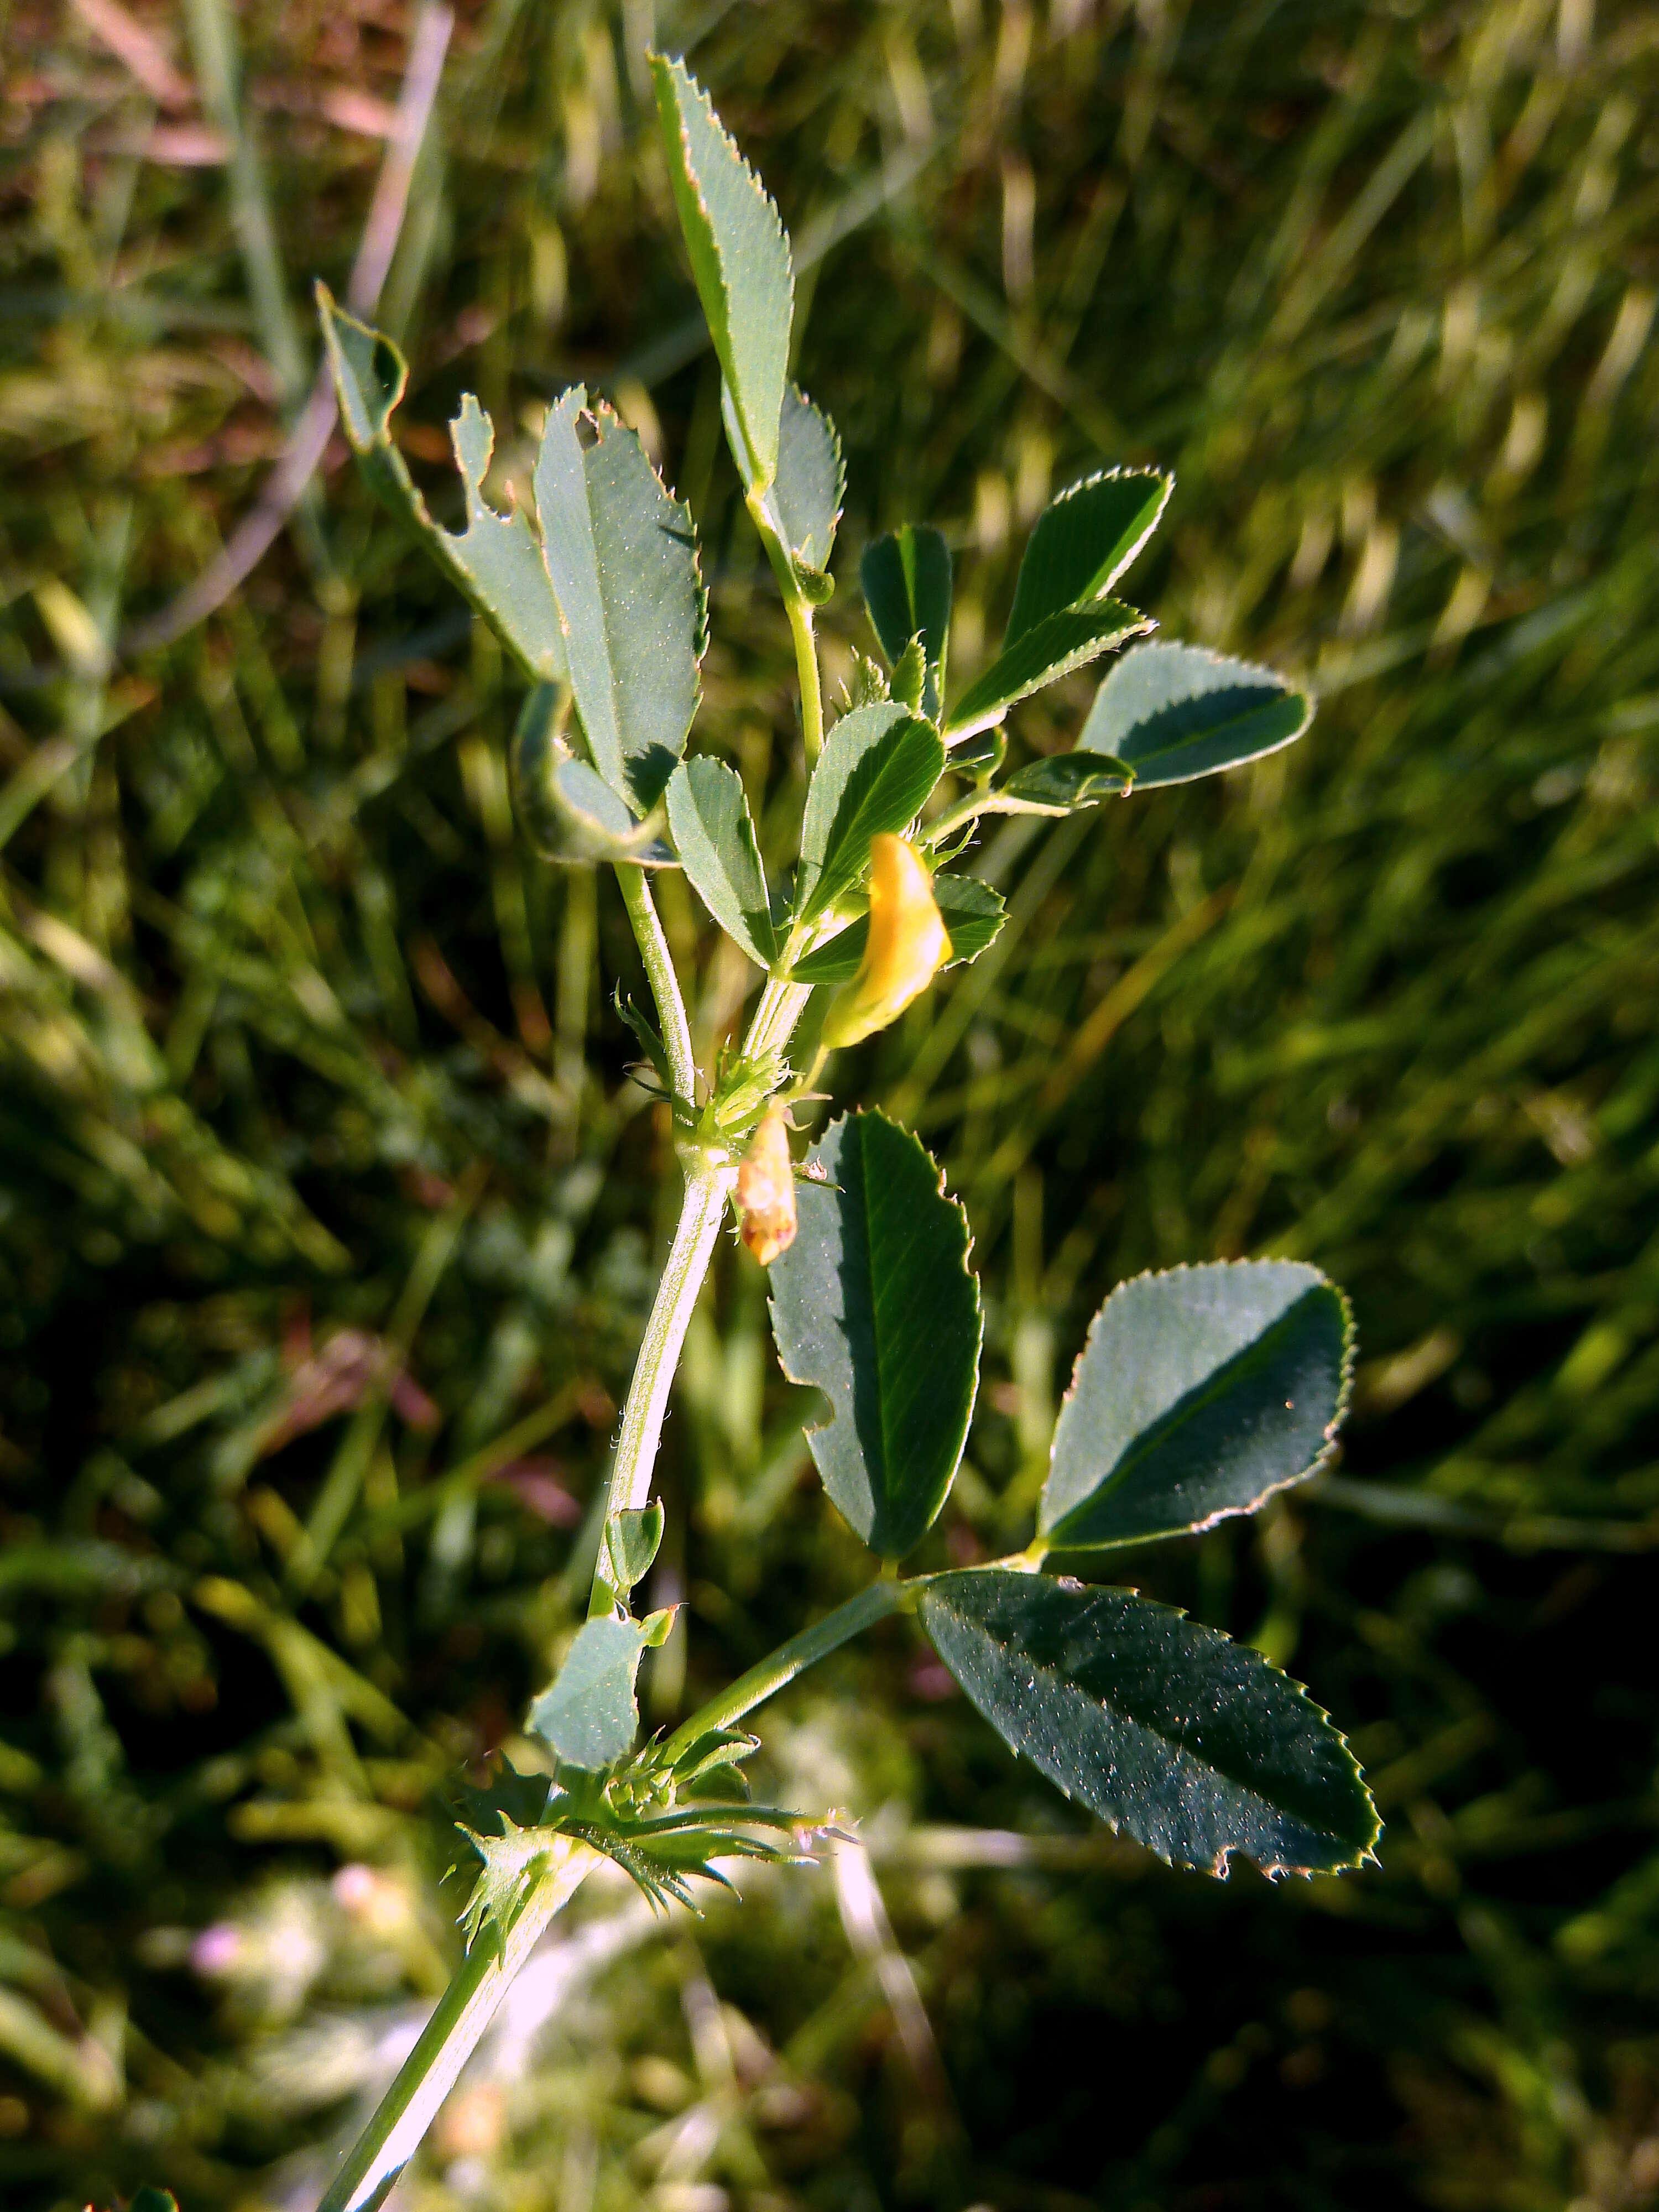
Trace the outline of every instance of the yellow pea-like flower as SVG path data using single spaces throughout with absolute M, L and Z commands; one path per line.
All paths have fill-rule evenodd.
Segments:
M 859 1042 L 888 1025 L 927 987 L 938 969 L 951 957 L 951 945 L 932 893 L 932 877 L 916 849 L 900 836 L 884 833 L 872 837 L 868 940 L 858 973 L 831 1006 L 822 1036 L 826 1048 L 836 1048 Z
M 769 1107 L 755 1130 L 738 1171 L 735 1196 L 739 1213 L 743 1242 L 761 1266 L 769 1267 L 793 1242 L 799 1224 L 793 1171 L 787 1140 L 787 1121 L 783 1109 L 775 1103 Z

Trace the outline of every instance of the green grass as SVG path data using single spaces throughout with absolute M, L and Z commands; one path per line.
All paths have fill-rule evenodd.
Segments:
M 652 1934 L 595 1893 L 560 2027 L 535 2046 L 503 2045 L 408 2187 L 411 2204 L 740 2212 L 905 2203 L 1207 2212 L 1208 2208 L 1635 2207 L 1659 2189 L 1659 1858 L 1650 1553 L 1659 1546 L 1659 529 L 1653 520 L 1656 41 L 1639 8 L 716 4 L 659 10 L 777 195 L 802 258 L 799 373 L 849 450 L 849 509 L 825 629 L 833 671 L 868 642 L 855 600 L 864 538 L 907 518 L 939 521 L 957 549 L 959 667 L 995 639 L 1021 538 L 1046 493 L 1098 455 L 1176 469 L 1164 526 L 1128 584 L 1168 633 L 1311 677 L 1322 708 L 1291 751 L 1224 782 L 1115 804 L 1043 842 L 1004 834 L 986 864 L 1013 918 L 993 952 L 843 1071 L 904 1114 L 965 1196 L 989 1304 L 988 1389 L 941 1544 L 1001 1548 L 1030 1514 L 1048 1420 L 1090 1311 L 1133 1270 L 1219 1253 L 1291 1251 L 1318 1260 L 1352 1293 L 1363 1341 L 1358 1413 L 1335 1477 L 1256 1522 L 1133 1562 L 1133 1577 L 1257 1640 L 1352 1727 L 1389 1819 L 1380 1870 L 1312 1887 L 1176 1878 L 1016 1771 L 898 1631 L 847 1655 L 766 1725 L 769 1790 L 866 1816 L 883 1912 L 861 1869 L 756 1878 L 743 1911 Z M 134 155 L 193 107 L 157 112 L 77 17 L 14 7 L 7 52 L 27 55 L 0 106 L 0 2180 L 8 2204 L 74 2207 L 170 2180 L 187 2208 L 303 2205 L 400 2026 L 441 1984 L 456 1887 L 441 1787 L 511 1734 L 586 1583 L 573 1522 L 596 1492 L 664 1231 L 668 1158 L 609 1000 L 640 988 L 610 885 L 548 869 L 517 839 L 506 794 L 504 737 L 517 704 L 489 642 L 336 465 L 240 600 L 176 644 L 105 668 L 87 635 L 133 621 L 205 565 L 279 445 L 272 402 L 307 284 L 343 285 L 379 148 L 319 104 L 343 91 L 394 99 L 404 46 L 391 17 L 251 9 L 240 112 L 264 159 L 228 173 Z M 476 388 L 523 465 L 536 408 L 578 376 L 660 430 L 667 471 L 697 514 L 714 584 L 703 739 L 739 765 L 774 836 L 797 774 L 783 628 L 720 446 L 640 65 L 649 7 L 492 6 L 459 32 L 386 305 L 414 362 L 411 464 L 439 493 L 447 414 Z M 735 1249 L 700 1312 L 678 1402 L 654 1601 L 689 1595 L 690 1634 L 653 1661 L 646 1701 L 657 1719 L 854 1583 L 857 1552 L 805 1476 L 760 1283 Z M 1062 744 L 1089 696 L 1086 681 L 1017 719 L 1021 739 Z M 735 1014 L 735 977 L 718 963 L 700 1017 L 706 1039 Z M 248 210 L 268 205 L 283 281 L 273 294 Z M 663 901 L 678 951 L 700 921 L 671 878 Z

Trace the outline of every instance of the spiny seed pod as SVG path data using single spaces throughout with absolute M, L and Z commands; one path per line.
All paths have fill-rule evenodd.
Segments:
M 858 973 L 832 1004 L 823 1032 L 823 1042 L 831 1049 L 855 1043 L 888 1025 L 927 987 L 939 967 L 951 957 L 951 945 L 932 893 L 932 877 L 916 849 L 898 836 L 883 833 L 872 837 L 868 942 Z
M 735 1192 L 744 1243 L 760 1265 L 769 1266 L 791 1245 L 797 1232 L 797 1206 L 793 1166 L 787 1140 L 787 1122 L 782 1107 L 772 1103 L 755 1130 L 738 1169 Z

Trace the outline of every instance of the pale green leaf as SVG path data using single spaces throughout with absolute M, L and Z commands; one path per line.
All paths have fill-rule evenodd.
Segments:
M 1109 470 L 1085 479 L 1061 493 L 1040 516 L 1023 556 L 1005 639 L 1005 650 L 1048 617 L 1103 595 L 1129 567 L 1157 526 L 1173 486 L 1173 477 L 1158 471 Z
M 798 1183 L 798 1234 L 770 1269 L 772 1322 L 781 1362 L 790 1380 L 819 1388 L 830 1401 L 830 1421 L 808 1431 L 808 1442 L 830 1498 L 854 1530 L 881 1556 L 897 1559 L 914 1549 L 940 1510 L 962 1454 L 975 1395 L 981 1331 L 978 1285 L 967 1264 L 969 1235 L 962 1207 L 945 1194 L 939 1170 L 915 1138 L 877 1113 L 860 1113 L 833 1123 L 809 1156 L 809 1167 L 826 1179 Z
M 660 1502 L 653 1501 L 642 1509 L 623 1509 L 606 1518 L 601 1547 L 600 1568 L 607 1586 L 623 1601 L 648 1572 L 660 1545 L 665 1526 L 665 1510 Z
M 601 1615 L 583 1622 L 555 1680 L 532 1703 L 526 1724 L 530 1732 L 547 1742 L 560 1760 L 583 1771 L 596 1771 L 615 1764 L 631 1750 L 638 1726 L 635 1683 L 641 1656 L 652 1638 L 652 1622 Z
M 646 814 L 660 796 L 683 750 L 700 697 L 698 665 L 706 641 L 706 605 L 690 512 L 666 492 L 634 432 L 579 386 L 566 392 L 547 420 L 533 479 L 546 568 L 561 616 L 577 714 L 596 769 L 636 815 Z
M 510 778 L 515 811 L 526 836 L 544 857 L 568 863 L 630 861 L 636 866 L 659 867 L 674 865 L 674 857 L 658 834 L 660 815 L 642 822 L 590 765 L 573 754 L 561 734 L 569 696 L 567 686 L 547 684 L 536 687 L 526 698 L 516 726 L 509 754 Z
M 1133 769 L 1137 790 L 1182 782 L 1241 764 L 1289 744 L 1302 735 L 1313 718 L 1313 698 L 1267 669 L 1186 644 L 1158 642 L 1138 647 L 1115 666 L 1102 684 L 1079 740 L 1079 750 L 1112 754 Z
M 776 477 L 769 499 L 782 538 L 795 562 L 805 569 L 819 572 L 827 570 L 845 489 L 845 471 L 839 439 L 829 417 L 791 383 L 784 393 Z
M 1371 1850 L 1380 1829 L 1370 1798 L 1343 1738 L 1303 1689 L 1252 1650 L 1166 1607 L 1114 1587 L 1089 1588 L 1042 1576 L 991 1569 L 948 1573 L 929 1580 L 919 1599 L 921 1620 L 946 1666 L 1007 1744 L 1093 1812 L 1167 1861 L 1225 1875 L 1231 1854 L 1246 1855 L 1269 1874 L 1333 1872 L 1358 1865 Z
M 1074 752 L 1041 758 L 1018 770 L 997 792 L 997 811 L 1057 816 L 1091 807 L 1110 796 L 1126 793 L 1134 782 L 1133 772 L 1125 764 L 1103 754 Z
M 927 723 L 912 717 L 899 702 L 887 702 L 859 708 L 833 726 L 814 770 L 805 811 L 796 902 L 798 915 L 811 920 L 854 888 L 869 866 L 871 837 L 881 832 L 902 832 L 915 820 L 943 773 L 945 754 L 938 732 Z
M 777 471 L 793 303 L 793 279 L 788 242 L 775 207 L 716 115 L 708 96 L 679 60 L 653 55 L 651 64 L 672 185 L 698 291 L 740 434 L 734 451 L 745 479 L 758 491 L 771 484 Z
M 1048 616 L 1000 653 L 951 709 L 945 725 L 947 738 L 952 741 L 999 719 L 1012 705 L 1152 627 L 1151 620 L 1109 597 Z
M 767 884 L 743 783 L 732 768 L 705 755 L 680 763 L 669 784 L 666 797 L 670 827 L 684 872 L 715 921 L 758 966 L 769 968 L 776 954 Z
M 493 452 L 494 426 L 470 394 L 450 432 L 464 487 L 467 526 L 453 533 L 435 524 L 390 434 L 390 421 L 404 394 L 408 374 L 402 356 L 388 339 L 338 308 L 325 286 L 316 288 L 319 318 L 348 441 L 375 496 L 411 529 L 473 605 L 497 631 L 529 677 L 542 681 L 564 680 L 568 667 L 559 612 L 532 525 L 521 510 L 501 515 L 485 500 L 481 489 Z
M 860 582 L 871 622 L 890 666 L 896 666 L 912 640 L 921 637 L 926 666 L 922 704 L 931 720 L 939 719 L 945 678 L 952 595 L 951 562 L 944 534 L 930 526 L 905 526 L 895 533 L 878 538 L 866 547 L 860 560 Z

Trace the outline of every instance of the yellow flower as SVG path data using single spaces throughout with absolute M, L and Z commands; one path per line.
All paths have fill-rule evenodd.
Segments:
M 758 1124 L 738 1168 L 735 1195 L 741 1219 L 741 1234 L 744 1244 L 761 1265 L 768 1267 L 794 1241 L 798 1223 L 793 1171 L 787 1141 L 785 1110 L 774 1103 Z
M 859 971 L 832 1005 L 823 1031 L 823 1043 L 831 1049 L 855 1043 L 889 1024 L 928 984 L 936 972 L 951 956 L 951 945 L 932 893 L 930 874 L 916 849 L 898 836 L 880 833 L 872 838 L 868 942 Z

